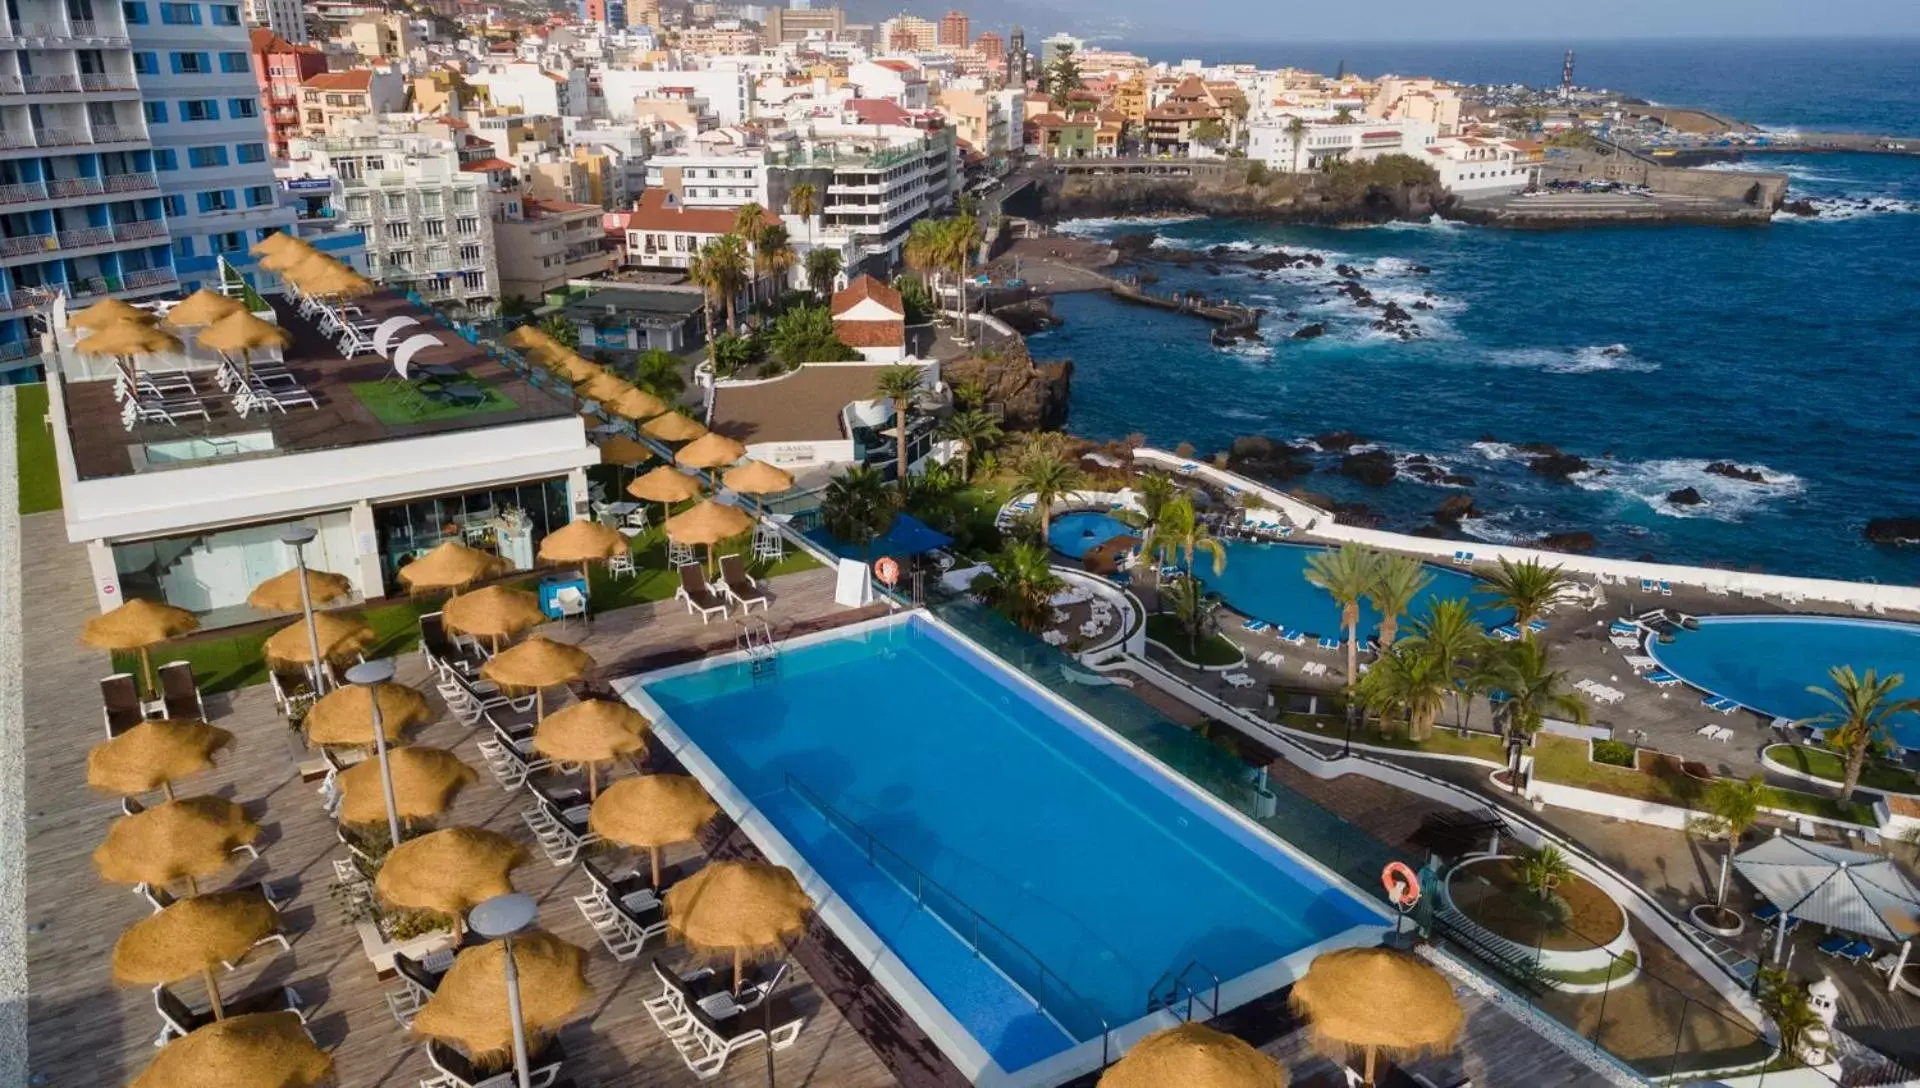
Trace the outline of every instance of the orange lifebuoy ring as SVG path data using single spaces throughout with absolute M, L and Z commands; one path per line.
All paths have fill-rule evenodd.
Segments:
M 1422 894 L 1418 878 L 1410 867 L 1400 861 L 1392 861 L 1383 870 L 1382 879 L 1389 901 L 1401 909 L 1411 908 L 1419 899 Z
M 881 558 L 875 564 L 875 572 L 882 582 L 889 586 L 895 585 L 899 576 L 899 569 L 898 564 L 891 556 Z

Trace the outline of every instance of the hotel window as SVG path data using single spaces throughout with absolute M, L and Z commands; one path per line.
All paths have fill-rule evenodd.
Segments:
M 141 51 L 132 53 L 133 70 L 136 74 L 150 75 L 158 72 L 157 53 L 149 51 Z
M 210 236 L 211 247 L 215 253 L 230 253 L 240 250 L 245 244 L 244 235 L 240 232 L 226 232 Z
M 143 102 L 143 112 L 148 125 L 167 123 L 168 117 L 166 103 L 157 101 Z
M 195 250 L 194 242 L 191 236 L 176 238 L 173 243 L 173 253 L 176 258 L 190 258 L 194 256 Z
M 198 4 L 188 3 L 164 2 L 159 5 L 162 24 L 172 25 L 200 25 L 201 21 Z
M 173 171 L 178 169 L 177 158 L 175 150 L 170 148 L 163 148 L 153 150 L 154 167 L 158 171 Z
M 184 100 L 180 102 L 180 114 L 182 121 L 206 121 L 219 119 L 218 105 L 216 100 Z
M 410 236 L 410 223 L 403 221 L 386 223 L 384 227 L 386 237 L 390 240 L 407 240 Z
M 455 226 L 456 233 L 464 236 L 476 234 L 479 230 L 479 218 L 471 216 L 463 216 L 456 219 Z
M 163 197 L 163 213 L 170 217 L 183 217 L 186 213 L 184 197 L 178 194 L 171 194 Z
M 264 144 L 258 143 L 235 144 L 235 150 L 237 161 L 243 164 L 253 164 L 263 162 L 265 158 L 265 149 Z
M 272 186 L 253 186 L 246 189 L 246 202 L 249 207 L 260 207 L 270 205 L 274 199 Z
M 486 277 L 484 272 L 478 271 L 466 271 L 461 273 L 462 284 L 465 289 L 471 291 L 482 291 L 486 289 Z
M 215 4 L 210 6 L 212 17 L 212 24 L 218 26 L 240 26 L 240 14 L 238 5 Z
M 445 222 L 441 219 L 431 219 L 423 222 L 423 232 L 427 238 L 441 238 L 445 236 Z
M 220 53 L 220 64 L 222 72 L 229 73 L 243 73 L 249 71 L 248 57 L 246 53 L 229 51 Z
M 479 245 L 467 244 L 459 246 L 459 257 L 462 263 L 476 262 L 482 260 L 482 249 Z
M 197 194 L 199 211 L 203 214 L 231 211 L 236 209 L 233 190 L 210 190 Z
M 147 4 L 143 2 L 123 2 L 122 5 L 124 21 L 130 25 L 146 25 L 149 21 Z
M 170 55 L 172 70 L 175 74 L 209 74 L 211 70 L 208 54 L 199 52 L 175 52 Z
M 230 163 L 225 145 L 206 146 L 189 148 L 189 163 L 192 168 L 203 169 L 225 167 Z
M 249 119 L 257 116 L 257 103 L 254 99 L 244 98 L 230 98 L 228 102 L 228 116 L 237 119 Z

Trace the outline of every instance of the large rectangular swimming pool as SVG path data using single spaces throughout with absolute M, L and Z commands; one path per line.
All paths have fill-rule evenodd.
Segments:
M 1375 941 L 1386 916 L 1251 825 L 1151 764 L 1125 742 L 1003 666 L 937 621 L 915 614 L 795 643 L 757 676 L 750 662 L 728 657 L 641 677 L 626 685 L 627 697 L 656 719 L 658 734 L 774 859 L 797 868 L 830 922 L 856 915 L 860 926 L 834 926 L 853 945 L 873 936 L 904 970 L 889 986 L 965 1071 L 985 1081 L 1029 1081 L 1012 1073 L 1062 1065 L 1059 1055 L 1098 1041 L 1104 1031 L 1142 1018 L 1150 992 L 1181 971 L 1207 1004 L 1217 976 L 1226 1007 L 1287 983 L 1317 947 Z

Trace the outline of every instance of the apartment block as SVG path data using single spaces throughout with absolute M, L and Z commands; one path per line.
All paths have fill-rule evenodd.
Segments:
M 519 201 L 520 215 L 500 218 L 495 225 L 501 280 L 501 297 L 537 301 L 547 292 L 564 286 L 568 280 L 589 278 L 605 274 L 613 263 L 613 255 L 603 245 L 602 208 L 594 204 L 565 202 L 529 196 Z

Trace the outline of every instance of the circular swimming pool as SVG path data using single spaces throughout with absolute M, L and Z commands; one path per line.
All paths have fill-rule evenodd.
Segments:
M 1196 572 L 1208 588 L 1218 593 L 1234 610 L 1281 627 L 1299 630 L 1313 636 L 1344 637 L 1340 608 L 1327 593 L 1305 580 L 1306 565 L 1311 557 L 1324 549 L 1312 545 L 1226 541 L 1227 561 L 1223 571 L 1215 576 L 1206 557 L 1196 559 Z M 1427 567 L 1433 581 L 1415 597 L 1407 617 L 1422 617 L 1435 600 L 1470 596 L 1476 581 L 1463 572 Z M 1381 616 L 1363 600 L 1360 609 L 1359 633 L 1363 640 L 1374 636 Z M 1505 621 L 1499 609 L 1482 609 L 1478 617 L 1489 627 Z
M 1049 526 L 1048 541 L 1055 550 L 1075 560 L 1083 559 L 1087 552 L 1116 537 L 1138 533 L 1135 529 L 1105 511 L 1077 511 L 1056 516 Z
M 1829 617 L 1781 616 L 1701 616 L 1696 630 L 1677 629 L 1671 642 L 1649 639 L 1648 652 L 1661 666 L 1692 685 L 1771 716 L 1798 719 L 1816 717 L 1834 709 L 1831 703 L 1806 689 L 1811 685 L 1830 687 L 1829 668 L 1850 665 L 1858 674 L 1874 668 L 1883 676 L 1894 672 L 1910 678 L 1894 697 L 1920 697 L 1920 626 L 1890 621 Z M 1889 722 L 1895 739 L 1903 747 L 1920 749 L 1920 715 L 1905 712 Z

